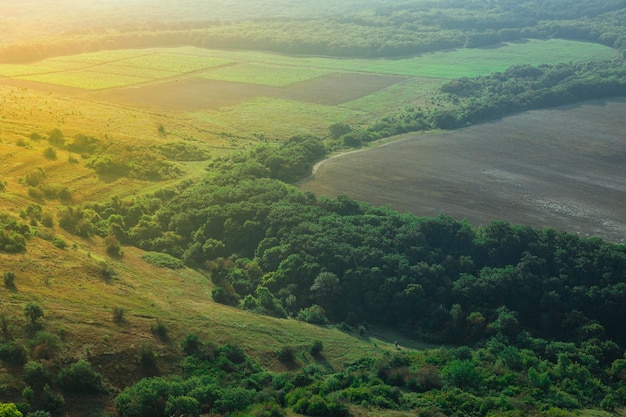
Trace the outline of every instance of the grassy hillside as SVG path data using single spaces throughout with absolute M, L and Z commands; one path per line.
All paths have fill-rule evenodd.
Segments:
M 320 362 L 305 353 L 314 341 L 322 341 L 324 345 L 323 368 L 340 369 L 343 363 L 365 355 L 377 355 L 394 348 L 391 342 L 349 335 L 338 330 L 326 329 L 294 320 L 281 320 L 253 314 L 213 302 L 210 295 L 212 286 L 208 277 L 200 272 L 189 269 L 175 271 L 150 265 L 141 258 L 142 251 L 125 247 L 123 258 L 113 259 L 106 255 L 101 239 L 81 240 L 58 231 L 56 236 L 68 242 L 68 248 L 61 249 L 38 237 L 29 242 L 28 252 L 22 255 L 0 254 L 0 271 L 15 271 L 15 289 L 0 287 L 1 306 L 0 311 L 8 324 L 10 340 L 28 346 L 32 359 L 45 359 L 54 371 L 81 358 L 89 360 L 103 376 L 106 388 L 113 393 L 147 375 L 139 362 L 141 348 L 150 347 L 158 356 L 156 368 L 151 374 L 167 374 L 178 370 L 180 358 L 179 341 L 189 333 L 197 334 L 202 340 L 220 345 L 227 343 L 239 345 L 263 365 L 276 370 L 288 370 L 277 358 L 278 349 L 286 345 L 297 347 L 297 367 Z M 0 383 L 4 388 L 2 400 L 19 402 L 22 388 L 20 368 L 5 365 L 0 368 Z M 71 396 L 66 398 L 67 410 L 73 415 L 80 415 L 91 407 L 90 415 L 99 415 L 98 408 L 104 404 L 111 411 L 112 404 L 103 398 L 89 404 L 84 399 L 72 405 Z M 59 336 L 58 344 L 44 356 L 32 340 L 38 330 Z M 44 316 L 36 326 L 28 325 L 23 314 L 24 305 L 34 301 L 43 308 Z M 115 308 L 124 310 L 123 322 L 115 322 L 113 312 Z M 152 330 L 157 325 L 165 326 L 167 337 L 161 337 Z

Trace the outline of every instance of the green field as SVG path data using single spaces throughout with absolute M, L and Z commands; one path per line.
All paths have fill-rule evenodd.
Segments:
M 343 59 L 312 57 L 300 57 L 258 52 L 207 50 L 191 47 L 112 51 L 106 51 L 45 60 L 31 65 L 0 65 L 0 76 L 93 90 L 115 87 L 121 87 L 206 70 L 199 77 L 215 80 L 283 87 L 302 81 L 310 80 L 334 72 L 358 72 L 415 77 L 429 77 L 443 79 L 483 75 L 502 70 L 514 64 L 554 64 L 562 62 L 613 59 L 616 55 L 616 51 L 603 45 L 564 40 L 528 41 L 504 44 L 489 48 L 464 49 L 427 54 L 403 59 Z
M 326 129 L 328 125 L 339 122 L 351 122 L 362 120 L 366 115 L 359 111 L 332 106 L 261 97 L 240 104 L 236 106 L 226 107 L 217 112 L 198 112 L 189 114 L 193 119 L 224 127 L 223 131 L 235 131 L 240 136 L 249 136 L 253 134 L 262 134 L 273 140 L 287 138 L 294 135 L 310 133 L 322 136 L 326 135 Z
M 512 65 L 521 64 L 537 65 L 542 64 L 555 64 L 563 62 L 614 59 L 618 53 L 613 49 L 599 44 L 558 39 L 552 40 L 530 40 L 500 44 L 492 47 L 463 49 L 425 54 L 413 57 L 394 59 L 345 59 L 310 57 L 300 57 L 259 52 L 225 51 L 203 51 L 208 55 L 240 62 L 253 62 L 287 66 L 295 66 L 294 71 L 298 71 L 298 67 L 322 69 L 335 71 L 362 72 L 407 76 L 443 78 L 451 79 L 464 76 L 471 77 L 504 70 Z
M 313 79 L 333 72 L 333 70 L 319 69 L 315 68 L 271 65 L 260 63 L 242 63 L 237 65 L 220 67 L 203 73 L 200 76 L 207 79 L 261 85 L 280 87 L 285 87 L 296 83 Z

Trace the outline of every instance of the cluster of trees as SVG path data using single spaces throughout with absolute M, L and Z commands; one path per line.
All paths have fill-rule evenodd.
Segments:
M 30 226 L 13 217 L 7 213 L 0 212 L 0 252 L 15 253 L 24 252 L 26 249 L 26 239 L 32 236 L 32 231 Z
M 574 410 L 585 407 L 602 408 L 611 412 L 626 401 L 626 391 L 623 384 L 626 361 L 619 352 L 608 358 L 602 340 L 590 339 L 580 344 L 528 339 L 524 347 L 512 346 L 495 337 L 476 350 L 466 347 L 433 349 L 424 351 L 377 351 L 374 355 L 347 362 L 341 370 L 330 370 L 316 363 L 324 360 L 321 342 L 301 347 L 285 346 L 275 354 L 279 360 L 300 366 L 298 371 L 285 373 L 267 371 L 237 345 L 217 345 L 202 342 L 194 335 L 188 335 L 179 343 L 184 357 L 181 376 L 146 378 L 122 391 L 115 400 L 119 416 L 129 417 L 178 415 L 192 417 L 207 413 L 237 416 L 286 416 L 288 409 L 301 415 L 339 417 L 350 416 L 353 406 L 384 409 L 439 416 L 503 416 L 523 414 L 528 416 L 549 415 L 568 417 L 576 415 Z M 302 367 L 302 361 L 311 363 Z
M 626 65 L 623 60 L 601 62 L 569 63 L 536 66 L 526 65 L 515 65 L 502 72 L 471 78 L 465 77 L 453 80 L 442 86 L 440 90 L 448 104 L 443 108 L 436 108 L 426 111 L 412 107 L 407 107 L 400 113 L 387 116 L 370 126 L 360 135 L 364 139 L 356 142 L 357 146 L 369 140 L 420 130 L 441 129 L 454 129 L 528 110 L 545 108 L 600 98 L 619 97 L 626 95 Z
M 179 25 L 164 25 L 156 31 L 143 28 L 121 28 L 117 33 L 76 35 L 77 38 L 49 40 L 42 44 L 10 45 L 0 50 L 0 62 L 13 62 L 43 59 L 50 56 L 72 54 L 97 50 L 167 46 L 186 44 L 210 48 L 230 48 L 274 51 L 284 53 L 338 56 L 379 57 L 403 56 L 461 47 L 477 47 L 524 38 L 565 38 L 599 42 L 626 53 L 626 37 L 622 29 L 625 23 L 624 4 L 619 0 L 606 1 L 599 5 L 593 0 L 578 1 L 574 6 L 566 0 L 553 0 L 542 2 L 531 0 L 515 2 L 508 0 L 496 0 L 488 2 L 451 0 L 436 3 L 411 2 L 383 7 L 376 10 L 339 16 L 310 19 L 269 19 L 223 24 L 216 22 L 192 25 L 186 28 Z

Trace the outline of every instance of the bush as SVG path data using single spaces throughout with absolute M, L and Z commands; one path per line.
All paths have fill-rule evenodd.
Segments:
M 212 297 L 215 302 L 222 304 L 231 306 L 235 306 L 239 304 L 239 299 L 236 294 L 232 291 L 220 286 L 216 286 L 212 291 Z
M 145 370 L 152 370 L 156 368 L 157 359 L 157 355 L 150 346 L 144 345 L 141 350 L 139 361 L 141 367 Z
M 28 361 L 24 367 L 24 381 L 34 390 L 38 392 L 42 391 L 46 385 L 52 385 L 53 381 L 53 375 L 49 371 L 45 369 L 41 363 L 32 361 Z
M 36 358 L 46 359 L 50 359 L 54 355 L 58 349 L 60 341 L 60 337 L 54 334 L 49 333 L 44 331 L 38 331 L 33 339 L 30 340 L 29 343 L 33 350 L 33 356 Z
M 315 324 L 328 324 L 328 320 L 325 314 L 324 308 L 318 305 L 313 305 L 309 307 L 300 310 L 297 315 L 297 319 L 308 323 Z
M 48 141 L 50 144 L 54 146 L 61 147 L 65 144 L 65 139 L 63 133 L 57 128 L 51 130 L 49 134 Z
M 46 159 L 52 160 L 56 160 L 57 158 L 57 153 L 55 149 L 51 147 L 49 147 L 45 149 L 43 154 Z
M 152 333 L 162 340 L 167 340 L 168 334 L 168 330 L 164 323 L 163 323 L 159 320 L 156 321 L 158 322 L 151 324 L 151 329 Z
M 91 363 L 81 358 L 79 361 L 60 371 L 59 374 L 59 384 L 64 390 L 81 393 L 89 393 L 96 394 L 102 392 L 102 375 L 92 370 Z
M 3 417 L 23 417 L 23 414 L 19 411 L 14 403 L 0 403 L 0 416 Z
M 310 354 L 315 357 L 319 356 L 323 350 L 323 344 L 321 341 L 317 340 L 312 343 L 309 349 Z
M 454 360 L 443 368 L 441 373 L 444 379 L 450 384 L 463 389 L 474 388 L 478 387 L 483 379 L 476 369 L 472 362 L 463 360 Z
M 197 336 L 193 334 L 189 334 L 181 341 L 180 346 L 183 353 L 188 356 L 199 354 L 202 350 L 203 344 Z
M 67 244 L 62 238 L 58 237 L 54 237 L 52 244 L 56 247 L 61 249 L 65 249 L 67 248 Z
M 11 271 L 8 271 L 4 273 L 4 286 L 10 289 L 15 289 L 15 277 L 16 277 L 15 273 Z
M 15 343 L 8 343 L 0 345 L 0 360 L 8 364 L 13 365 L 17 365 L 21 366 L 25 364 L 27 360 L 27 350 L 25 346 Z
M 167 268 L 176 270 L 177 269 L 181 269 L 185 266 L 184 262 L 170 255 L 165 253 L 155 252 L 148 252 L 141 256 L 146 261 L 151 264 L 160 267 Z
M 43 212 L 41 218 L 42 225 L 51 229 L 54 225 L 54 219 L 52 213 L 48 212 Z
M 37 320 L 44 316 L 44 312 L 42 308 L 38 304 L 34 302 L 30 302 L 25 305 L 24 310 L 24 315 L 33 325 L 36 324 Z
M 107 254 L 114 257 L 118 257 L 122 255 L 121 245 L 116 236 L 111 234 L 107 236 L 104 240 Z
M 284 346 L 279 350 L 278 354 L 278 358 L 281 362 L 286 363 L 291 363 L 295 361 L 295 359 L 296 349 L 292 346 Z
M 200 404 L 197 399 L 187 396 L 178 396 L 169 398 L 166 404 L 165 409 L 165 415 L 169 416 L 184 417 L 196 417 L 200 416 Z
M 113 318 L 113 321 L 118 324 L 125 322 L 125 316 L 126 310 L 122 307 L 114 307 L 113 310 L 112 314 Z

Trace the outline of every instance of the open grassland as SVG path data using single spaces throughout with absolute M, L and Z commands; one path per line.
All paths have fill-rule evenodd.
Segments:
M 25 321 L 23 310 L 25 303 L 35 302 L 43 308 L 44 317 L 38 329 L 61 337 L 57 348 L 51 352 L 51 359 L 58 363 L 70 363 L 82 358 L 89 360 L 103 376 L 105 384 L 115 391 L 149 375 L 142 368 L 139 361 L 141 349 L 148 347 L 158 354 L 156 370 L 151 375 L 179 372 L 179 342 L 187 334 L 197 334 L 201 340 L 219 345 L 229 343 L 238 345 L 260 363 L 277 371 L 288 370 L 278 359 L 278 350 L 285 345 L 296 347 L 296 361 L 290 367 L 317 364 L 329 370 L 340 369 L 343 363 L 365 356 L 380 355 L 393 349 L 393 344 L 374 338 L 362 338 L 331 328 L 318 327 L 291 319 L 287 320 L 257 315 L 215 303 L 211 299 L 212 284 L 206 275 L 190 269 L 174 271 L 153 266 L 141 259 L 142 251 L 127 247 L 122 258 L 112 259 L 104 254 L 104 245 L 100 239 L 82 240 L 56 229 L 46 229 L 44 234 L 67 240 L 68 249 L 60 249 L 44 239 L 36 238 L 29 241 L 27 255 L 0 255 L 0 270 L 16 272 L 15 289 L 0 288 L 0 310 L 10 322 L 12 339 L 25 344 L 34 334 Z M 20 386 L 22 369 L 0 367 L 0 383 L 10 387 Z M 325 350 L 320 358 L 312 358 L 307 349 L 316 341 L 322 341 Z M 158 323 L 167 330 L 167 338 L 156 336 L 152 329 Z M 8 390 L 4 400 L 19 401 L 19 390 Z M 114 321 L 113 309 L 123 310 L 123 321 Z M 104 266 L 114 273 L 112 277 L 103 274 Z M 112 402 L 105 404 L 112 416 L 114 409 Z M 72 403 L 74 411 L 82 406 Z
M 363 72 L 392 75 L 451 79 L 456 77 L 484 75 L 503 70 L 514 64 L 553 64 L 561 62 L 611 59 L 616 56 L 616 52 L 610 48 L 596 44 L 562 40 L 531 40 L 498 45 L 488 48 L 465 49 L 427 54 L 399 59 L 338 59 L 314 57 L 299 57 L 257 52 L 203 50 L 189 47 L 166 49 L 107 51 L 50 59 L 29 66 L 19 65 L 0 65 L 0 75 L 10 77 L 86 89 L 100 89 L 133 85 L 144 82 L 148 79 L 154 80 L 214 68 L 201 74 L 204 78 L 227 81 L 274 86 L 285 86 L 311 79 L 333 72 Z M 100 83 L 93 83 L 94 74 L 100 74 L 104 81 Z M 233 63 L 238 65 L 224 66 Z
M 439 88 L 448 78 L 486 74 L 520 63 L 541 64 L 614 58 L 616 51 L 601 45 L 563 40 L 538 41 L 531 40 L 485 48 L 448 51 L 398 59 L 339 59 L 293 56 L 259 52 L 212 50 L 189 47 L 107 51 L 49 59 L 30 65 L 0 65 L 0 83 L 45 92 L 52 91 L 68 97 L 67 110 L 52 123 L 47 104 L 39 98 L 33 103 L 25 103 L 21 112 L 32 111 L 24 119 L 41 117 L 49 128 L 66 126 L 81 133 L 97 130 L 100 137 L 117 131 L 128 137 L 147 137 L 133 134 L 137 124 L 134 118 L 164 119 L 152 122 L 152 129 L 162 122 L 173 137 L 197 138 L 213 148 L 244 146 L 233 141 L 232 136 L 254 141 L 260 133 L 273 140 L 283 140 L 294 134 L 307 133 L 326 136 L 328 124 L 341 122 L 357 127 L 366 126 L 389 114 L 410 106 L 426 111 L 447 105 L 437 98 Z M 84 113 L 74 118 L 76 98 L 82 100 L 86 108 L 93 108 L 92 101 L 98 101 L 104 113 L 95 117 Z M 111 129 L 112 121 L 111 113 L 128 113 L 118 119 L 125 128 Z M 22 117 L 10 117 L 10 104 L 4 116 L 14 123 Z
M 204 51 L 207 55 L 240 62 L 251 62 L 349 72 L 365 72 L 392 75 L 442 78 L 451 79 L 465 76 L 470 77 L 500 71 L 517 64 L 528 64 L 532 65 L 612 59 L 617 57 L 617 52 L 613 49 L 599 44 L 558 39 L 551 40 L 530 40 L 500 44 L 490 47 L 462 49 L 424 54 L 412 57 L 390 59 L 343 59 L 316 57 L 301 57 L 258 52 L 228 51 Z
M 202 73 L 200 76 L 208 79 L 270 86 L 283 87 L 300 82 L 310 80 L 328 74 L 333 70 L 316 69 L 305 67 L 291 67 L 252 63 L 244 63 L 226 67 L 221 67 Z
M 362 120 L 364 116 L 362 112 L 339 107 L 279 99 L 259 97 L 231 107 L 225 107 L 215 112 L 204 111 L 191 114 L 195 119 L 222 126 L 225 131 L 236 131 L 239 136 L 256 135 L 261 134 L 271 139 L 278 139 L 287 138 L 294 135 L 310 133 L 324 137 L 327 133 L 327 126 L 334 123 L 343 122 L 353 122 Z

